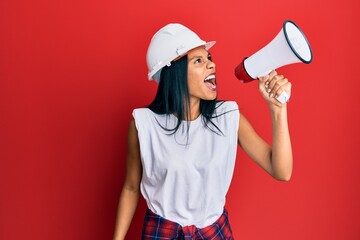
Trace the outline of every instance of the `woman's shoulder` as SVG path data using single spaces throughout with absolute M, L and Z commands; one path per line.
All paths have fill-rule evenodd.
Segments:
M 139 131 L 146 128 L 152 124 L 153 115 L 154 113 L 148 108 L 134 108 L 132 112 L 133 120 L 138 130 Z
M 154 121 L 159 122 L 157 121 L 162 121 L 162 119 L 168 119 L 166 118 L 170 115 L 164 114 L 159 114 L 153 111 L 149 108 L 145 107 L 141 108 L 135 108 L 132 113 L 134 120 L 140 122 L 145 122 L 149 123 Z
M 149 108 L 144 107 L 142 108 L 137 108 L 133 109 L 133 115 L 136 114 L 149 114 L 151 112 Z
M 222 101 L 218 101 L 216 105 L 216 111 L 219 112 L 225 112 L 239 110 L 238 105 L 235 101 L 230 101 L 220 100 Z
M 146 108 L 135 108 L 134 110 L 133 108 L 132 115 L 136 122 L 143 121 L 147 119 L 151 116 L 152 112 L 150 109 Z

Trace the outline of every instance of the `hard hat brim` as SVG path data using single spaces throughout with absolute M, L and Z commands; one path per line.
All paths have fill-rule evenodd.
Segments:
M 217 41 L 209 41 L 211 42 L 207 42 L 205 45 L 205 49 L 208 50 L 217 43 L 215 42 Z

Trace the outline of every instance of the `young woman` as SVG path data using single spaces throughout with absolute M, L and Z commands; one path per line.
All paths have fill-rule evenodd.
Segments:
M 273 71 L 267 76 L 259 79 L 259 90 L 269 106 L 273 128 L 272 147 L 259 137 L 245 117 L 240 113 L 236 103 L 232 101 L 217 101 L 216 67 L 208 51 L 216 42 L 205 42 L 189 29 L 179 24 L 169 24 L 158 31 L 151 40 L 147 55 L 147 62 L 149 70 L 149 79 L 156 80 L 159 84 L 157 93 L 153 101 L 147 108 L 135 109 L 128 133 L 128 144 L 126 178 L 120 198 L 114 239 L 124 239 L 136 209 L 140 192 L 145 199 L 148 207 L 144 222 L 142 239 L 233 239 L 225 205 L 225 199 L 232 177 L 236 155 L 237 144 L 261 167 L 277 180 L 289 181 L 292 171 L 292 152 L 287 120 L 287 103 L 282 104 L 275 99 L 284 91 L 291 96 L 291 85 L 286 78 Z

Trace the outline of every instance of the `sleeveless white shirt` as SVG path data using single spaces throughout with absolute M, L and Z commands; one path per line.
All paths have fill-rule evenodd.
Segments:
M 210 225 L 220 217 L 224 209 L 225 199 L 232 177 L 235 163 L 238 139 L 239 111 L 236 102 L 227 101 L 222 104 L 218 102 L 218 106 L 211 121 L 223 132 L 217 135 L 203 124 L 201 115 L 193 121 L 183 122 L 178 131 L 174 134 L 161 128 L 173 129 L 176 125 L 178 119 L 173 115 L 159 115 L 146 108 L 134 109 L 133 115 L 138 133 L 143 171 L 140 189 L 149 209 L 160 216 L 183 226 L 195 225 L 198 229 Z M 187 136 L 187 123 L 190 127 Z M 212 129 L 217 130 L 209 124 Z

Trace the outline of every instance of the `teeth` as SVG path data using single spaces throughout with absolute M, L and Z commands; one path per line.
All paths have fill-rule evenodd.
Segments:
M 215 79 L 215 75 L 211 75 L 207 77 L 206 76 L 205 81 L 209 81 L 210 80 Z

